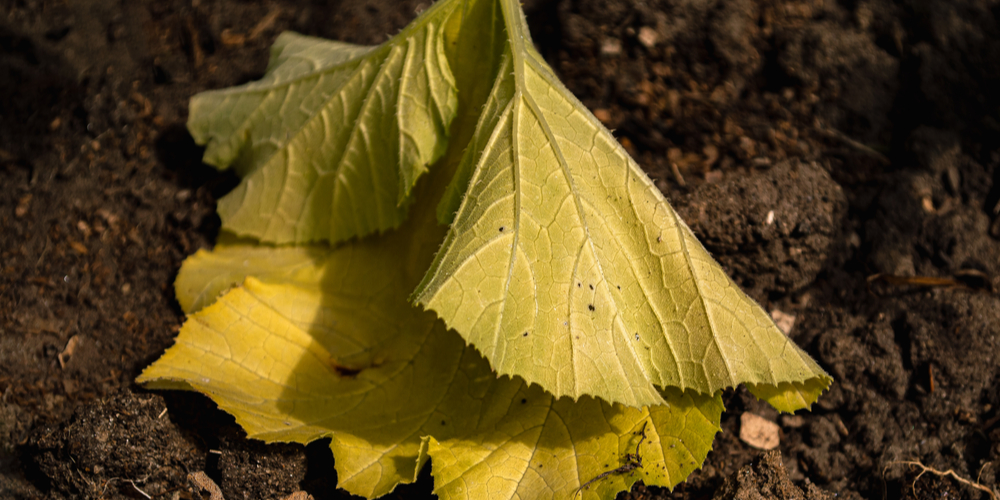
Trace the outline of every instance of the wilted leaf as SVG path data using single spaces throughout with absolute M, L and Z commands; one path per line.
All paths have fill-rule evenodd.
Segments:
M 790 413 L 800 409 L 809 408 L 829 386 L 832 380 L 827 377 L 818 377 L 802 382 L 784 382 L 776 385 L 762 384 L 746 384 L 747 389 L 757 398 L 767 402 L 780 411 Z
M 722 388 L 746 382 L 753 393 L 787 412 L 808 405 L 830 384 L 830 378 L 727 278 L 643 173 L 588 111 L 565 89 L 533 48 L 516 0 L 441 0 L 388 44 L 369 49 L 288 34 L 278 40 L 266 79 L 237 89 L 200 95 L 192 104 L 190 128 L 200 142 L 209 142 L 205 160 L 220 166 L 234 164 L 245 182 L 219 205 L 227 232 L 213 252 L 200 251 L 186 261 L 176 282 L 178 301 L 190 315 L 174 346 L 138 378 L 149 387 L 191 389 L 208 394 L 256 439 L 306 442 L 329 436 L 342 488 L 373 498 L 414 480 L 425 461 L 432 457 L 435 488 L 442 498 L 577 498 L 581 486 L 611 470 L 581 493 L 588 498 L 609 498 L 641 479 L 648 485 L 675 486 L 703 461 L 719 428 Z M 377 231 L 383 235 L 336 244 L 305 246 L 304 241 L 335 242 Z M 409 200 L 417 200 L 404 223 Z
M 500 374 L 519 375 L 561 397 L 589 395 L 633 406 L 663 404 L 657 388 L 676 387 L 710 394 L 743 383 L 776 385 L 788 382 L 826 388 L 832 380 L 816 363 L 777 329 L 770 317 L 727 277 L 643 172 L 592 114 L 566 90 L 532 46 L 517 2 L 503 0 L 505 55 L 470 146 L 438 214 L 446 218 L 461 201 L 441 250 L 415 294 L 415 300 L 436 313 L 483 353 Z M 464 199 L 452 195 L 464 190 Z
M 282 34 L 275 43 L 265 78 L 242 86 L 199 94 L 192 99 L 188 127 L 198 144 L 207 144 L 204 161 L 221 168 L 234 165 L 244 182 L 219 202 L 219 213 L 227 230 L 264 241 L 281 243 L 323 241 L 335 242 L 399 226 L 406 216 L 409 194 L 418 177 L 446 151 L 449 126 L 457 109 L 457 93 L 445 53 L 441 29 L 458 3 L 441 2 L 385 44 L 375 47 L 364 47 L 288 33 Z
M 331 250 L 322 248 L 294 249 L 234 245 L 196 254 L 186 262 L 177 283 L 182 304 L 207 304 L 234 283 L 243 283 L 189 318 L 173 347 L 138 378 L 146 387 L 192 389 L 205 393 L 234 416 L 251 437 L 268 441 L 306 442 L 330 436 L 341 488 L 371 498 L 387 494 L 399 483 L 413 482 L 427 457 L 432 458 L 437 493 L 443 498 L 573 498 L 581 485 L 605 471 L 621 466 L 638 445 L 644 466 L 629 475 L 614 474 L 591 484 L 584 493 L 586 498 L 610 498 L 641 478 L 647 485 L 675 486 L 703 462 L 718 429 L 722 406 L 719 395 L 712 396 L 672 389 L 663 392 L 668 404 L 641 410 L 591 399 L 558 399 L 518 378 L 497 377 L 484 358 L 432 314 L 410 306 L 406 293 L 419 280 L 440 238 L 431 205 L 426 214 L 400 231 Z M 414 259 L 399 259 L 398 245 L 413 249 Z M 634 434 L 647 422 L 645 442 Z

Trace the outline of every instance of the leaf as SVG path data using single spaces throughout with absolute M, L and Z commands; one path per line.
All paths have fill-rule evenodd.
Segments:
M 200 251 L 185 262 L 175 285 L 179 302 L 190 315 L 175 344 L 137 379 L 148 387 L 198 390 L 234 415 L 252 438 L 304 442 L 330 437 L 341 487 L 369 498 L 388 494 L 397 484 L 412 482 L 430 457 L 437 493 L 443 498 L 611 498 L 637 481 L 671 487 L 685 479 L 707 456 L 723 412 L 720 388 L 747 382 L 752 392 L 785 412 L 810 405 L 831 379 L 774 325 L 725 275 L 634 162 L 585 108 L 568 93 L 531 45 L 522 12 L 515 0 L 441 0 L 393 40 L 377 48 L 361 48 L 288 34 L 279 39 L 267 78 L 238 90 L 198 97 L 192 104 L 192 133 L 209 143 L 206 157 L 219 166 L 234 165 L 246 182 L 220 206 L 227 231 L 213 252 Z M 338 242 L 379 230 L 380 236 Z M 410 94 L 407 81 L 426 92 Z
M 698 241 L 654 185 L 605 128 L 563 86 L 531 44 L 520 9 L 514 0 L 501 0 L 506 32 L 503 62 L 471 142 L 449 192 L 464 187 L 464 197 L 444 196 L 438 215 L 446 219 L 455 200 L 461 200 L 442 248 L 414 295 L 414 301 L 435 312 L 481 352 L 499 373 L 520 376 L 559 396 L 579 397 L 587 395 L 636 407 L 663 403 L 658 388 L 677 387 L 709 394 L 743 383 L 762 384 L 802 383 L 824 388 L 833 381 L 812 359 L 781 333 L 760 307 L 739 290 Z
M 768 403 L 781 412 L 792 413 L 797 410 L 809 408 L 830 385 L 829 380 L 820 377 L 802 382 L 784 382 L 776 386 L 765 384 L 746 384 L 747 389 L 756 397 Z
M 375 47 L 363 47 L 285 32 L 276 40 L 266 75 L 261 80 L 238 87 L 201 93 L 192 99 L 188 127 L 198 144 L 207 144 L 204 161 L 223 169 L 232 165 L 244 179 L 238 187 L 218 203 L 225 230 L 274 243 L 335 242 L 397 227 L 405 219 L 411 190 L 417 179 L 446 151 L 449 127 L 457 111 L 457 91 L 445 54 L 442 30 L 459 4 L 441 1 L 385 44 Z
M 242 282 L 189 318 L 172 347 L 137 379 L 149 388 L 192 389 L 206 394 L 234 416 L 252 439 L 304 442 L 330 436 L 341 488 L 371 498 L 387 494 L 399 483 L 413 482 L 427 458 L 432 458 L 437 493 L 443 498 L 576 498 L 578 487 L 605 471 L 619 467 L 638 445 L 644 466 L 630 475 L 612 475 L 590 484 L 583 497 L 609 499 L 641 478 L 648 485 L 674 486 L 702 463 L 720 426 L 721 398 L 673 389 L 663 392 L 668 404 L 641 410 L 591 399 L 558 399 L 518 378 L 496 377 L 483 357 L 433 315 L 410 306 L 406 295 L 435 251 L 434 211 L 428 213 L 401 231 L 335 248 L 295 249 L 234 245 L 196 254 L 187 261 L 178 279 L 178 295 L 183 304 L 206 304 L 231 283 Z M 420 258 L 399 259 L 395 250 L 404 243 Z M 636 433 L 647 421 L 646 440 L 641 444 Z
M 175 294 L 183 310 L 190 313 L 200 310 L 212 302 L 229 289 L 241 284 L 252 270 L 256 272 L 258 277 L 270 280 L 293 282 L 297 276 L 314 268 L 315 262 L 325 257 L 327 252 L 320 247 L 289 247 L 273 248 L 265 252 L 263 246 L 259 252 L 244 254 L 242 260 L 234 258 L 230 249 L 239 249 L 245 246 L 219 243 L 213 251 L 199 249 L 195 254 L 184 261 L 175 283 Z

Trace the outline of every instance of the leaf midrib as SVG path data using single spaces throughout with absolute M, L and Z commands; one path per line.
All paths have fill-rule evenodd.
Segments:
M 571 172 L 557 140 L 542 111 L 529 92 L 526 92 L 525 65 L 530 65 L 547 83 L 552 84 L 549 70 L 534 57 L 524 58 L 525 54 L 531 55 L 524 41 L 526 30 L 521 22 L 520 9 L 515 0 L 503 0 L 502 6 L 513 58 L 514 74 L 516 80 L 514 98 L 518 103 L 523 102 L 534 115 L 545 134 L 571 191 L 573 200 L 585 234 L 585 245 L 589 245 L 595 256 L 595 262 L 603 279 L 605 273 L 602 263 L 595 248 L 581 200 Z M 515 188 L 515 237 L 508 274 L 508 280 L 505 290 L 509 290 L 509 281 L 513 271 L 513 264 L 517 251 L 517 241 L 520 225 L 520 186 L 518 182 L 518 171 L 520 167 L 516 150 L 514 154 Z M 626 338 L 626 343 L 633 358 L 644 374 L 647 382 L 651 381 L 645 365 Z M 579 395 L 579 378 L 573 369 L 573 395 Z M 515 116 L 513 135 L 515 147 L 517 144 L 517 121 Z M 636 398 L 636 387 L 630 384 L 627 389 Z M 575 348 L 571 348 L 571 364 L 575 365 Z M 573 345 L 573 336 L 570 332 L 569 340 Z M 615 302 L 615 311 L 619 309 Z M 613 293 L 611 299 L 614 304 Z

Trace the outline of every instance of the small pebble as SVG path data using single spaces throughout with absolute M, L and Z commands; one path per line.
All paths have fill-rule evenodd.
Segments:
M 771 450 L 776 448 L 779 444 L 779 429 L 778 425 L 760 416 L 745 411 L 741 416 L 740 432 L 739 436 L 742 441 L 752 447 L 763 450 Z
M 791 331 L 796 320 L 796 316 L 792 314 L 786 313 L 780 310 L 776 309 L 770 312 L 770 314 L 777 327 L 787 336 Z
M 639 31 L 638 38 L 639 42 L 648 49 L 654 48 L 658 41 L 658 36 L 655 30 L 649 27 L 642 27 Z
M 601 54 L 608 56 L 619 56 L 622 52 L 622 48 L 620 40 L 613 38 L 606 38 L 601 45 Z

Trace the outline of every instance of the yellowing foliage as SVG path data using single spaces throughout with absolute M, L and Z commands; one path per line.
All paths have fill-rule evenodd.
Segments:
M 258 440 L 303 442 L 330 437 L 341 487 L 372 499 L 414 479 L 430 457 L 436 491 L 443 498 L 611 498 L 640 479 L 647 485 L 676 486 L 704 461 L 720 423 L 722 389 L 742 384 L 784 412 L 808 407 L 833 380 L 727 277 L 638 166 L 585 107 L 568 92 L 532 46 L 521 9 L 515 0 L 441 0 L 393 39 L 378 47 L 359 47 L 286 33 L 276 41 L 267 75 L 261 81 L 194 97 L 189 127 L 198 142 L 207 144 L 206 161 L 220 168 L 236 167 L 244 182 L 219 203 L 226 243 L 188 258 L 176 282 L 178 300 L 190 316 L 173 346 L 138 378 L 149 387 L 197 390 L 212 398 Z

